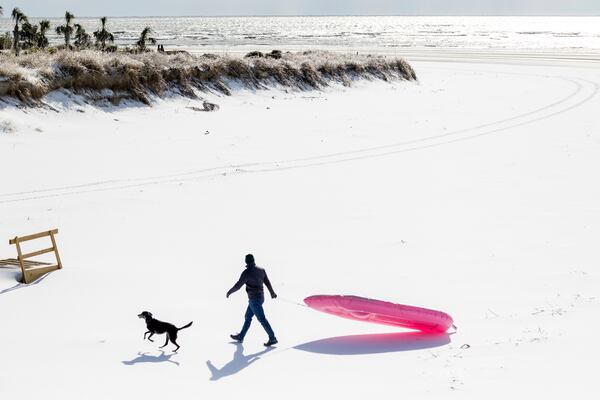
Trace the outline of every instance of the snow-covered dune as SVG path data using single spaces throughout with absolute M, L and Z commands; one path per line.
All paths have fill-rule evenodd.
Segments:
M 346 399 L 411 397 L 420 398 L 596 398 L 597 318 L 600 312 L 600 281 L 597 242 L 600 232 L 600 187 L 597 183 L 600 155 L 600 64 L 583 57 L 546 54 L 543 60 L 505 53 L 501 58 L 466 52 L 445 53 L 412 61 L 421 82 L 359 82 L 351 88 L 334 86 L 317 92 L 241 90 L 233 96 L 206 95 L 221 108 L 215 113 L 195 112 L 199 101 L 184 99 L 157 100 L 153 107 L 96 108 L 55 95 L 48 100 L 55 110 L 3 107 L 0 115 L 0 258 L 15 257 L 8 238 L 56 227 L 64 268 L 32 286 L 18 285 L 14 269 L 0 268 L 0 395 L 3 399 L 230 398 L 302 399 L 310 396 Z M 311 294 L 353 294 L 444 310 L 454 317 L 458 333 L 433 336 L 335 318 L 295 304 Z M 266 302 L 266 312 L 281 343 L 272 350 L 263 349 L 264 333 L 256 321 L 242 346 L 230 344 L 228 335 L 240 330 L 246 300 L 243 292 L 225 300 L 226 291 L 237 278 L 249 251 L 268 272 L 280 299 Z M 180 333 L 178 355 L 157 350 L 163 339 L 143 342 L 144 324 L 136 315 L 144 310 L 179 326 L 193 320 L 195 325 Z
M 401 58 L 372 54 L 344 54 L 320 51 L 286 52 L 275 50 L 266 54 L 256 51 L 243 55 L 202 54 L 149 52 L 140 54 L 122 53 L 104 53 L 96 50 L 64 51 L 49 53 L 36 52 L 18 56 L 4 53 L 0 54 L 0 100 L 18 102 L 17 104 L 39 105 L 47 95 L 58 91 L 68 95 L 77 94 L 80 100 L 102 105 L 110 104 L 119 105 L 123 100 L 151 104 L 151 98 L 182 96 L 195 99 L 199 93 L 212 92 L 228 94 L 235 88 L 264 89 L 275 86 L 282 88 L 310 90 L 319 89 L 335 82 L 349 85 L 355 80 L 417 80 L 413 68 Z

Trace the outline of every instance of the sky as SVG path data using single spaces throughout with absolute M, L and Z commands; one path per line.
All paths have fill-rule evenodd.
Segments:
M 61 16 L 66 9 L 78 16 L 158 16 L 243 15 L 600 15 L 600 0 L 167 0 L 0 0 L 0 5 L 5 9 L 5 14 L 9 14 L 13 7 L 18 6 L 29 16 Z

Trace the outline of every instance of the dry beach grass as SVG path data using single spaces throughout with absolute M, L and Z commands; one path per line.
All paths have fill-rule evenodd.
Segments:
M 265 57 L 242 57 L 208 54 L 196 56 L 185 53 L 171 54 L 151 52 L 139 54 L 117 53 L 104 53 L 92 50 L 76 51 L 59 51 L 52 54 L 45 52 L 35 52 L 17 57 L 7 54 L 0 54 L 0 96 L 13 97 L 24 103 L 34 103 L 52 91 L 64 89 L 91 98 L 109 99 L 116 103 L 123 98 L 129 98 L 149 104 L 152 96 L 180 95 L 194 97 L 197 91 L 214 91 L 230 95 L 231 86 L 238 85 L 248 88 L 258 89 L 276 85 L 304 90 L 323 88 L 334 81 L 348 85 L 355 79 L 400 80 L 416 80 L 416 74 L 410 65 L 402 59 L 368 55 L 340 54 L 317 51 L 310 51 L 299 53 L 283 53 L 281 58 Z

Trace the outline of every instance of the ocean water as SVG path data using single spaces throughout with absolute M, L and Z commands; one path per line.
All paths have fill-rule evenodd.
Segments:
M 117 44 L 121 46 L 132 46 L 143 28 L 149 25 L 155 32 L 154 37 L 168 49 L 183 49 L 194 52 L 243 52 L 256 49 L 265 50 L 275 48 L 286 50 L 316 49 L 385 52 L 400 52 L 404 49 L 436 47 L 440 48 L 545 49 L 600 49 L 600 17 L 526 17 L 394 16 L 356 16 L 341 17 L 329 16 L 325 17 L 179 17 L 109 18 L 108 29 L 115 34 Z M 99 18 L 79 18 L 75 21 L 85 27 L 90 34 L 99 27 Z M 61 40 L 54 32 L 54 27 L 64 22 L 60 19 L 51 18 L 52 30 L 49 36 L 52 43 L 57 43 Z M 0 31 L 12 31 L 12 22 L 4 17 L 0 22 Z M 31 18 L 31 22 L 37 22 L 40 18 Z

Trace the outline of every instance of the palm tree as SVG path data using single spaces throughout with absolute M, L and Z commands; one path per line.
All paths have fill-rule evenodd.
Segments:
M 98 44 L 103 52 L 106 48 L 106 42 L 108 41 L 112 43 L 114 42 L 114 35 L 110 32 L 106 30 L 107 17 L 102 17 L 101 22 L 102 26 L 100 30 L 93 32 L 93 34 L 96 40 L 96 47 Z
M 46 36 L 46 32 L 49 30 L 50 26 L 50 21 L 48 20 L 43 20 L 39 22 L 39 31 L 37 47 L 44 48 L 48 46 L 49 42 Z
M 156 39 L 152 37 L 147 36 L 152 33 L 152 29 L 149 27 L 145 27 L 141 33 L 140 37 L 136 44 L 141 52 L 144 52 L 146 49 L 146 43 L 147 41 L 152 44 L 156 44 Z
M 88 47 L 90 43 L 90 36 L 80 24 L 75 24 L 74 26 L 76 29 L 75 36 L 75 41 L 74 43 L 76 47 L 81 48 Z
M 23 42 L 23 48 L 29 48 L 33 47 L 37 45 L 39 36 L 38 31 L 38 25 L 32 25 L 30 22 L 26 21 L 22 25 L 19 34 L 20 37 Z
M 15 26 L 13 30 L 13 47 L 16 55 L 18 55 L 20 50 L 19 42 L 20 34 L 19 24 L 24 23 L 28 21 L 27 16 L 16 6 L 12 11 L 11 17 L 15 22 Z
M 71 23 L 75 17 L 75 16 L 68 11 L 66 11 L 65 16 L 66 24 L 58 26 L 55 30 L 58 35 L 64 35 L 66 48 L 69 49 L 70 47 L 70 42 L 74 29 Z

